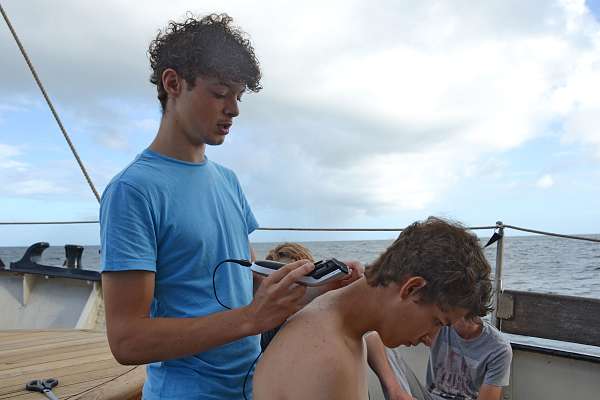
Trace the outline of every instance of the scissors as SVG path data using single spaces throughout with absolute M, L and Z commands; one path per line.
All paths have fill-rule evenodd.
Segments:
M 54 378 L 46 378 L 48 379 L 34 380 L 31 381 L 26 384 L 26 390 L 31 391 L 42 393 L 51 400 L 60 400 L 52 393 L 52 388 L 58 385 L 58 380 Z

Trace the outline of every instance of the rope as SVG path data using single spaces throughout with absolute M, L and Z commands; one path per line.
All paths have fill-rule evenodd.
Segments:
M 283 227 L 260 227 L 256 230 L 271 231 L 329 231 L 352 232 L 399 232 L 404 230 L 404 228 L 305 228 Z M 471 230 L 490 229 L 494 229 L 498 226 L 484 226 L 468 227 L 467 229 Z
M 100 202 L 100 197 L 77 152 L 60 119 L 35 70 L 10 21 L 1 4 L 0 5 L 0 11 L 9 28 L 34 78 L 46 101 L 62 133 L 78 163 L 82 172 L 98 202 Z
M 578 236 L 561 234 L 536 230 L 509 225 L 503 225 L 503 227 L 521 231 L 539 234 L 570 239 L 580 240 L 587 241 L 596 242 L 600 243 L 600 239 Z
M 100 221 L 46 221 L 42 222 L 0 222 L 0 225 L 47 225 L 68 224 L 88 224 L 97 223 Z
M 260 227 L 256 230 L 269 231 L 310 231 L 321 232 L 325 231 L 330 232 L 399 232 L 405 228 L 312 228 L 308 227 L 304 228 L 292 227 Z M 519 227 L 506 224 L 500 225 L 466 227 L 470 230 L 475 230 L 494 229 L 500 227 L 544 235 L 571 239 L 595 242 L 600 243 L 600 239 L 587 237 L 561 234 Z M 94 224 L 100 222 L 96 220 L 89 220 L 87 221 L 26 221 L 4 222 L 0 222 L 0 226 L 5 225 L 48 225 L 71 224 Z
M 68 395 L 65 399 L 67 400 L 73 398 L 73 397 L 82 395 L 90 392 L 100 387 L 116 380 L 128 374 L 133 371 L 137 368 L 144 368 L 141 366 L 135 366 L 123 372 L 106 381 L 104 381 L 98 384 L 79 392 Z
M 260 227 L 256 230 L 271 231 L 329 231 L 352 232 L 398 232 L 403 230 L 405 228 L 305 228 L 283 227 Z M 100 223 L 96 220 L 90 220 L 88 221 L 30 221 L 0 222 L 0 225 L 37 225 L 60 224 L 85 224 Z M 494 229 L 498 226 L 480 226 L 478 227 L 468 227 L 469 230 Z
M 405 228 L 305 228 L 283 227 L 260 227 L 256 230 L 271 231 L 343 231 L 347 231 L 345 232 L 354 231 L 370 232 L 373 231 L 390 231 L 394 232 L 401 231 Z

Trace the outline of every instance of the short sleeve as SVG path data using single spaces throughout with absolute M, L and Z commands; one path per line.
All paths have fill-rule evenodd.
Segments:
M 118 181 L 111 184 L 103 194 L 100 207 L 101 262 L 102 271 L 143 270 L 156 272 L 157 245 L 154 221 L 150 203 L 137 189 L 127 183 Z
M 258 223 L 245 197 L 246 196 L 242 196 L 244 202 L 243 206 L 245 211 L 246 227 L 247 225 L 248 230 L 247 234 L 249 235 L 250 234 L 258 228 Z
M 239 195 L 242 208 L 244 215 L 247 228 L 247 234 L 249 235 L 258 228 L 259 225 L 256 219 L 248 202 L 239 182 L 237 178 L 233 172 L 231 172 L 238 190 Z
M 508 386 L 510 377 L 510 367 L 512 359 L 512 351 L 510 345 L 506 345 L 501 351 L 494 355 L 494 356 L 487 365 L 487 366 L 483 383 L 496 386 Z

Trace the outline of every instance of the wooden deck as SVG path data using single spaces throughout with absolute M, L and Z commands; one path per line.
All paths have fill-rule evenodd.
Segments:
M 31 400 L 46 398 L 43 394 L 25 391 L 25 383 L 34 379 L 55 378 L 59 380 L 59 385 L 52 390 L 59 399 L 95 400 L 116 399 L 127 400 L 139 398 L 140 391 L 145 377 L 145 368 L 141 366 L 136 367 L 119 365 L 109 350 L 105 331 L 67 330 L 49 330 L 23 331 L 13 330 L 11 331 L 0 331 L 0 399 Z

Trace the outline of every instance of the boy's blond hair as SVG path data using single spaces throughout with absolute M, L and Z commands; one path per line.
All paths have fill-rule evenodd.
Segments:
M 298 243 L 285 242 L 277 246 L 269 251 L 266 257 L 267 260 L 280 261 L 280 260 L 293 261 L 297 261 L 303 259 L 313 262 L 315 261 L 309 249 L 302 245 Z

